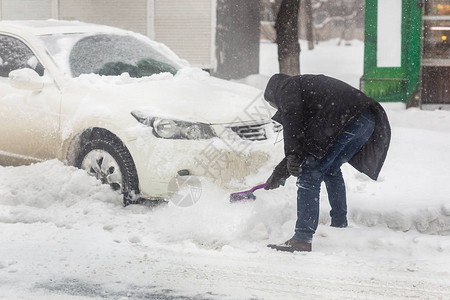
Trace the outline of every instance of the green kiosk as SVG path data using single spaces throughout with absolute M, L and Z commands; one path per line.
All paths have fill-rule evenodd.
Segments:
M 364 74 L 360 81 L 361 88 L 365 93 L 379 101 L 388 102 L 403 102 L 410 106 L 419 106 L 423 108 L 436 109 L 450 108 L 450 0 L 366 0 L 364 67 Z

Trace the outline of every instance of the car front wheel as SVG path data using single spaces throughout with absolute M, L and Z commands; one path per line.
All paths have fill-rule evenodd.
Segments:
M 95 177 L 105 184 L 109 184 L 112 189 L 118 193 L 123 195 L 123 201 L 124 205 L 137 203 L 139 198 L 139 187 L 136 169 L 132 158 L 129 152 L 124 145 L 120 141 L 116 141 L 112 139 L 93 139 L 82 145 L 75 162 L 75 166 L 86 171 L 89 174 Z

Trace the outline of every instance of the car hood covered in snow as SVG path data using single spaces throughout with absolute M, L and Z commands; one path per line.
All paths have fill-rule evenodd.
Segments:
M 78 86 L 82 84 L 86 101 L 95 98 L 96 105 L 105 105 L 115 111 L 128 114 L 132 111 L 139 111 L 149 116 L 169 118 L 193 122 L 200 122 L 210 124 L 218 124 L 253 121 L 268 119 L 273 115 L 274 111 L 264 100 L 262 96 L 262 91 L 252 87 L 227 81 L 212 77 L 207 73 L 195 68 L 186 68 L 181 70 L 174 76 L 168 73 L 159 74 L 144 78 L 130 78 L 126 72 L 120 76 L 101 76 L 92 74 L 80 76 L 72 81 Z

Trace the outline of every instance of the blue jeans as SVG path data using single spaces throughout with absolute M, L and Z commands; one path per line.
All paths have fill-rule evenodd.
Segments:
M 347 210 L 345 185 L 341 170 L 341 165 L 349 161 L 361 148 L 365 144 L 372 134 L 375 126 L 375 118 L 371 112 L 367 110 L 360 115 L 357 120 L 348 126 L 343 134 L 338 137 L 336 144 L 332 146 L 326 155 L 322 159 L 318 159 L 311 155 L 307 156 L 301 167 L 302 169 L 297 181 L 298 192 L 297 195 L 297 219 L 294 238 L 303 242 L 311 242 L 318 225 L 319 213 L 319 202 L 321 183 L 325 182 L 331 207 L 330 215 L 331 217 L 331 226 L 340 227 L 347 227 Z

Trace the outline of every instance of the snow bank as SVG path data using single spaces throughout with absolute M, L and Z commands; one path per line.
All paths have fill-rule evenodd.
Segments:
M 54 160 L 32 165 L 17 167 L 0 167 L 0 204 L 1 208 L 0 217 L 0 223 L 37 223 L 42 222 L 53 223 L 57 226 L 70 226 L 76 223 L 79 219 L 76 215 L 88 213 L 89 206 L 115 206 L 120 207 L 121 197 L 115 193 L 111 189 L 83 171 L 73 167 L 66 166 L 61 162 Z

